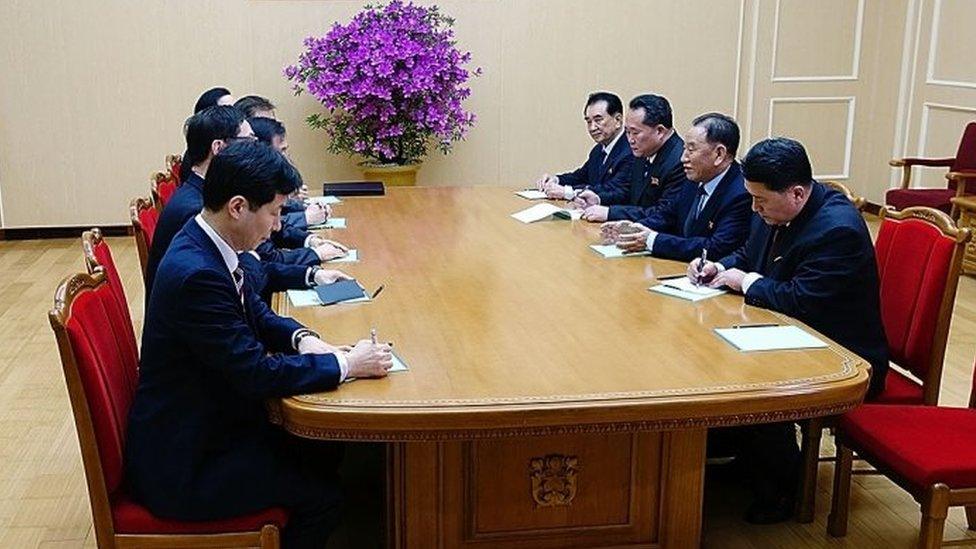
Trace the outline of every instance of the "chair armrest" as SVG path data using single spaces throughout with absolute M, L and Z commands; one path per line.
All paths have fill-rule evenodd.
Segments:
M 936 159 L 907 157 L 909 158 L 893 159 L 889 161 L 889 165 L 893 167 L 899 167 L 903 168 L 903 172 L 901 184 L 901 189 L 908 189 L 910 186 L 912 173 L 911 168 L 914 166 L 941 167 L 951 167 L 955 160 L 954 158 L 948 158 Z

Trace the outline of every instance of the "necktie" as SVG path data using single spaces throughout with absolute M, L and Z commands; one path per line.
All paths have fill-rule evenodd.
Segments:
M 241 267 L 237 267 L 232 273 L 232 275 L 239 298 L 243 305 L 244 299 L 243 289 L 244 283 L 244 273 Z
M 692 226 L 696 220 L 697 221 L 703 207 L 706 196 L 704 185 L 700 184 L 695 198 L 693 202 L 693 208 L 687 215 L 684 228 L 684 235 L 689 237 Z
M 609 156 L 609 152 L 605 150 L 603 152 L 603 158 L 601 164 L 605 164 Z
M 766 248 L 766 252 L 762 266 L 763 268 L 761 274 L 765 274 L 768 266 L 772 263 L 775 257 L 777 241 L 779 240 L 781 229 L 784 228 L 780 225 L 775 225 L 772 229 L 769 237 L 768 244 Z

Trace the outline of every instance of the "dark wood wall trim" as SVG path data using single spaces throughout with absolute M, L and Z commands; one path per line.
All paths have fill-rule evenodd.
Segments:
M 48 227 L 6 228 L 0 230 L 0 240 L 21 240 L 67 238 L 80 238 L 82 232 L 91 229 L 91 225 L 84 226 Z M 103 236 L 126 236 L 132 234 L 132 225 L 100 225 Z
M 882 208 L 882 206 L 878 204 L 869 201 L 865 203 L 863 211 L 871 214 L 877 216 Z

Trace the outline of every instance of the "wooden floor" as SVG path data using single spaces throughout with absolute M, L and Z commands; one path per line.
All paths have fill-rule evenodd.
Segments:
M 0 548 L 66 548 L 95 547 L 86 489 L 79 450 L 55 343 L 46 315 L 57 283 L 69 274 L 83 270 L 80 243 L 76 239 L 9 242 L 0 241 Z M 741 488 L 730 482 L 710 482 L 707 488 L 704 545 L 711 548 L 781 548 L 839 547 L 896 549 L 911 547 L 917 533 L 918 505 L 905 493 L 881 476 L 857 476 L 852 487 L 852 511 L 849 535 L 843 540 L 830 539 L 825 533 L 832 469 L 828 463 L 821 465 L 816 522 L 806 525 L 791 523 L 762 527 L 750 526 L 740 521 L 744 499 Z M 966 405 L 976 348 L 976 280 L 964 276 L 960 284 L 949 341 L 941 402 L 947 405 Z M 137 333 L 141 331 L 143 290 L 133 238 L 109 238 L 131 304 Z M 946 529 L 946 538 L 972 537 L 976 545 L 976 533 L 967 534 L 963 510 L 952 510 Z M 340 532 L 329 547 L 363 547 L 362 539 Z M 346 530 L 355 531 L 354 523 L 381 523 L 379 517 L 356 517 L 354 509 Z

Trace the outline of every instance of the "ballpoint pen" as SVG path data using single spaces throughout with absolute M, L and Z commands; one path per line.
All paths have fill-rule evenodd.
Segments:
M 736 324 L 732 325 L 732 329 L 756 328 L 763 327 L 776 327 L 780 325 L 776 323 L 757 323 L 755 324 Z
M 695 284 L 696 287 L 701 285 L 701 279 L 703 272 L 704 266 L 706 262 L 707 258 L 707 249 L 703 248 L 701 257 L 700 262 L 697 268 Z
M 377 333 L 375 328 L 370 328 L 370 333 L 371 341 L 374 345 L 377 344 Z
M 375 299 L 384 288 L 384 285 L 380 285 L 372 294 L 370 299 Z

